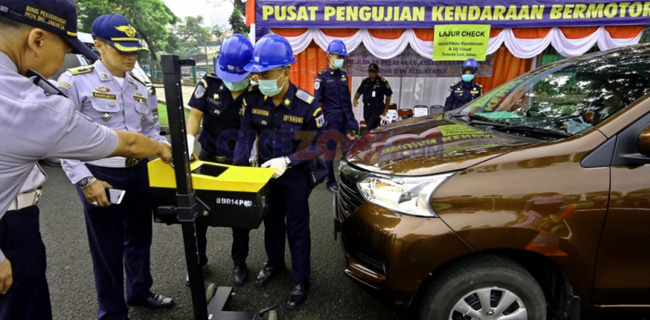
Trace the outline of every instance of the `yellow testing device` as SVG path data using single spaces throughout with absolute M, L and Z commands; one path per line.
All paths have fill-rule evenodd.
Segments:
M 268 183 L 272 176 L 275 169 L 271 168 L 248 167 L 228 165 L 210 162 L 195 160 L 190 165 L 192 184 L 198 198 L 206 204 L 210 209 L 207 215 L 208 226 L 248 228 L 254 229 L 258 228 L 268 209 Z M 170 164 L 166 164 L 158 158 L 148 163 L 149 182 L 155 207 L 154 212 L 154 221 L 171 224 L 179 221 L 173 217 L 158 214 L 158 206 L 176 206 L 176 181 L 174 169 Z

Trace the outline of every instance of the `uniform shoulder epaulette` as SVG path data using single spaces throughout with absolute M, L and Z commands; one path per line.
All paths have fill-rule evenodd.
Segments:
M 136 76 L 133 72 L 129 72 L 130 76 L 137 81 L 146 86 L 146 85 L 145 81 Z
M 368 77 L 366 77 L 361 81 L 365 81 L 371 79 Z
M 73 74 L 71 75 L 76 75 L 88 73 L 94 70 L 94 65 L 89 65 L 85 66 L 82 66 L 69 69 L 69 71 Z
M 477 83 L 474 84 L 480 88 L 482 88 L 482 85 L 481 85 Z
M 318 73 L 319 75 L 324 74 L 328 71 L 327 70 L 323 70 Z
M 311 104 L 314 98 L 314 97 L 305 91 L 300 89 L 295 93 L 296 97 L 305 102 L 309 104 Z
M 208 72 L 207 74 L 206 72 L 206 77 L 215 78 L 213 79 L 218 79 L 217 75 L 216 74 L 212 72 Z
M 387 80 L 385 78 L 381 77 L 380 77 L 383 82 L 387 82 Z
M 248 87 L 248 92 L 252 92 L 258 90 L 259 86 L 258 88 L 258 85 L 252 85 Z

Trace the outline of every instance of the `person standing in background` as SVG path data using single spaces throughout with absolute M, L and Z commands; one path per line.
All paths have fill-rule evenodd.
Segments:
M 461 76 L 461 81 L 454 84 L 449 89 L 443 110 L 443 112 L 450 111 L 462 106 L 482 95 L 482 86 L 473 81 L 475 75 L 479 68 L 479 65 L 475 59 L 468 59 L 463 64 L 461 68 L 462 73 Z
M 328 189 L 332 192 L 338 192 L 338 185 L 334 173 L 334 161 L 339 147 L 343 153 L 347 148 L 347 140 L 354 140 L 359 130 L 358 123 L 353 114 L 351 103 L 351 96 L 348 84 L 349 79 L 347 73 L 342 70 L 345 58 L 348 55 L 345 44 L 340 40 L 333 40 L 328 46 L 327 51 L 328 63 L 328 67 L 316 76 L 314 87 L 316 101 L 321 104 L 327 122 L 325 130 L 326 132 L 324 137 L 327 141 L 327 151 L 325 157 L 325 161 L 328 171 L 326 184 Z
M 354 107 L 358 107 L 358 100 L 361 95 L 363 95 L 363 111 L 364 119 L 366 122 L 366 132 L 376 128 L 379 124 L 381 116 L 385 114 L 390 104 L 392 93 L 393 93 L 387 80 L 378 76 L 379 69 L 377 64 L 370 64 L 368 68 L 368 77 L 362 80 L 362 81 L 354 96 L 353 103 Z
M 240 126 L 240 114 L 244 93 L 258 89 L 249 85 L 250 73 L 243 68 L 251 61 L 253 47 L 250 41 L 244 36 L 240 34 L 235 34 L 224 40 L 215 65 L 216 76 L 211 73 L 205 75 L 196 88 L 188 104 L 192 107 L 186 126 L 188 146 L 190 147 L 189 153 L 192 154 L 196 134 L 198 133 L 201 120 L 203 120 L 203 130 L 198 139 L 201 146 L 200 160 L 225 164 L 232 164 L 237 137 Z M 232 228 L 233 238 L 231 254 L 234 264 L 234 280 L 236 285 L 242 285 L 247 278 L 249 273 L 246 263 L 249 246 L 249 229 Z M 208 226 L 204 217 L 200 217 L 195 220 L 197 241 L 199 253 L 199 265 L 204 266 L 208 260 L 206 254 L 207 241 L 206 236 Z M 186 276 L 186 285 L 190 283 Z
M 77 192 L 83 204 L 99 306 L 97 313 L 98 320 L 127 319 L 128 305 L 141 305 L 153 308 L 165 308 L 173 305 L 173 299 L 150 292 L 153 281 L 150 270 L 150 248 L 152 240 L 152 221 L 153 203 L 150 197 L 147 164 L 147 158 L 112 157 L 93 161 L 62 160 L 62 166 L 70 181 L 77 186 Z M 58 83 L 60 89 L 66 93 L 76 106 L 78 111 L 97 122 L 111 128 L 138 132 L 163 143 L 168 143 L 156 128 L 148 98 L 147 86 L 130 72 L 134 68 L 138 52 L 144 49 L 134 27 L 129 20 L 119 14 L 101 15 L 95 20 L 91 28 L 95 46 L 100 53 L 100 59 L 92 65 L 71 69 L 60 76 Z M 121 204 L 111 204 L 103 201 L 107 188 L 114 188 L 127 191 Z M 124 296 L 124 271 L 126 271 L 126 303 Z

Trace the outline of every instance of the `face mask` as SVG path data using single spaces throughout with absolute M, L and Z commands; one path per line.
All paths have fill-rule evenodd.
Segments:
M 335 59 L 334 62 L 334 66 L 337 70 L 338 69 L 342 68 L 344 63 L 344 59 Z
M 463 74 L 461 77 L 464 82 L 470 82 L 474 79 L 474 75 L 472 74 Z
M 248 85 L 249 84 L 249 80 L 248 79 L 244 79 L 244 80 L 239 82 L 235 82 L 223 81 L 225 86 L 232 92 L 233 91 L 237 92 L 240 91 L 244 90 Z
M 282 86 L 278 87 L 277 82 L 282 76 L 282 73 L 278 78 L 270 80 L 264 80 L 260 79 L 259 82 L 259 89 L 261 93 L 269 97 L 272 97 L 280 93 L 284 84 L 287 81 L 283 82 Z

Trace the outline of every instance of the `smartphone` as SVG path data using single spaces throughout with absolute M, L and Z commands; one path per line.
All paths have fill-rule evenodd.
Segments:
M 125 191 L 123 190 L 118 189 L 106 188 L 106 192 L 108 197 L 111 204 L 120 204 L 125 194 Z

